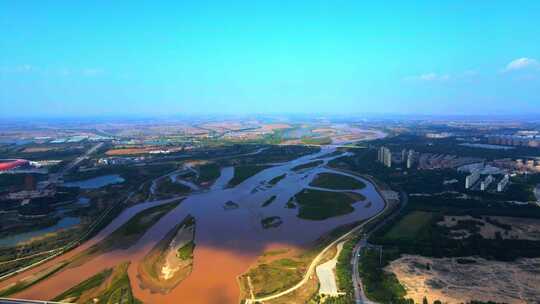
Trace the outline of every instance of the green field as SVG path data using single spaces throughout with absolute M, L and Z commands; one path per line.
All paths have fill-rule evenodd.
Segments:
M 262 207 L 265 207 L 271 204 L 276 198 L 276 197 L 277 196 L 273 195 L 262 204 Z
M 350 204 L 366 199 L 361 194 L 353 193 L 340 193 L 316 190 L 309 189 L 305 189 L 295 195 L 296 202 L 299 206 L 299 210 L 298 217 L 311 220 L 322 220 L 333 217 L 350 213 L 355 209 Z
M 198 173 L 199 171 L 199 176 L 197 182 L 199 183 L 203 183 L 210 182 L 216 179 L 220 176 L 220 166 L 215 163 L 207 163 L 197 167 Z
M 364 249 L 362 253 L 359 265 L 359 273 L 361 277 L 366 296 L 371 300 L 381 303 L 410 303 L 410 301 L 405 299 L 406 291 L 402 285 L 399 282 L 394 274 L 388 272 L 383 269 L 387 264 L 389 259 L 383 253 L 382 266 L 380 263 L 380 252 L 375 249 Z
M 195 248 L 195 243 L 192 241 L 190 242 L 178 249 L 177 255 L 179 259 L 185 260 L 192 259 L 193 257 L 193 252 Z
M 233 178 L 229 181 L 229 186 L 236 186 L 245 180 L 252 176 L 253 176 L 261 171 L 270 167 L 270 166 L 248 165 L 240 165 L 234 167 L 234 174 Z
M 405 216 L 390 229 L 384 236 L 384 238 L 389 239 L 412 239 L 416 238 L 423 228 L 430 225 L 431 221 L 433 217 L 433 213 L 429 212 L 419 211 L 413 211 Z
M 336 190 L 347 190 L 345 189 L 355 190 L 362 189 L 366 187 L 365 183 L 349 176 L 342 175 L 333 173 L 320 173 L 310 184 L 310 186 L 318 187 Z
M 111 304 L 115 303 L 136 304 L 142 303 L 133 296 L 129 277 L 127 272 L 129 265 L 129 261 L 116 266 L 112 269 L 108 269 L 95 275 L 54 298 L 53 301 L 62 301 L 82 303 L 101 303 Z M 93 299 L 98 299 L 97 302 Z
M 286 173 L 285 173 L 281 175 L 280 175 L 276 177 L 275 177 L 268 182 L 271 185 L 275 185 L 284 178 L 286 177 Z
M 93 276 L 79 284 L 73 287 L 61 294 L 55 297 L 52 301 L 61 301 L 69 299 L 71 301 L 78 301 L 84 293 L 90 290 L 97 288 L 104 283 L 106 279 L 109 278 L 112 273 L 112 269 L 107 269 Z
M 271 217 L 267 217 L 261 220 L 261 224 L 265 229 L 279 227 L 282 223 L 282 221 L 280 217 L 278 216 L 269 216 Z
M 158 199 L 159 198 L 167 197 L 171 197 L 176 195 L 180 195 L 189 193 L 191 190 L 191 188 L 187 186 L 180 183 L 174 182 L 168 177 L 164 177 L 166 178 L 163 178 L 156 183 L 158 183 L 156 189 Z
M 26 289 L 44 280 L 59 271 L 66 266 L 66 262 L 61 262 L 55 265 L 44 269 L 32 275 L 26 277 L 18 281 L 14 285 L 9 285 L 5 288 L 0 291 L 0 297 L 7 297 L 14 294 Z
M 179 201 L 175 201 L 173 202 L 153 207 L 152 207 L 140 212 L 108 236 L 102 241 L 74 257 L 69 267 L 73 267 L 79 265 L 92 257 L 101 253 L 111 251 L 117 249 L 126 249 L 135 244 L 144 233 L 160 219 L 166 214 L 178 206 Z
M 126 223 L 118 229 L 112 233 L 109 237 L 111 242 L 114 242 L 118 244 L 117 241 L 121 242 L 134 236 L 141 236 L 149 228 L 154 224 L 163 216 L 178 206 L 180 202 L 172 202 L 165 204 L 149 208 L 141 212 L 132 218 Z
M 253 291 L 256 297 L 269 295 L 281 290 L 283 290 L 301 280 L 304 270 L 304 263 L 288 258 L 283 258 L 271 262 L 267 264 L 266 263 L 258 265 L 257 267 L 250 270 L 246 275 L 249 276 L 254 287 Z
M 310 145 L 327 145 L 332 143 L 332 139 L 328 137 L 303 137 L 301 140 L 303 144 Z
M 324 163 L 325 162 L 321 160 L 317 160 L 317 161 L 310 162 L 296 166 L 291 169 L 296 172 L 297 172 L 302 170 L 311 168 L 316 167 Z

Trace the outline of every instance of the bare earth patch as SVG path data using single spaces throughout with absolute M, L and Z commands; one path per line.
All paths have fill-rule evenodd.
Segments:
M 514 239 L 531 240 L 535 241 L 540 240 L 540 220 L 529 218 L 506 217 L 498 216 L 484 216 L 481 218 L 474 218 L 467 215 L 465 216 L 445 216 L 443 221 L 442 221 L 437 224 L 450 228 L 454 227 L 460 220 L 473 220 L 483 223 L 483 225 L 479 226 L 480 230 L 479 233 L 483 238 L 490 239 L 495 239 L 498 232 L 503 239 Z M 468 231 L 463 231 L 459 230 L 465 237 L 469 235 Z M 501 228 L 506 225 L 508 229 Z
M 432 258 L 409 255 L 405 255 L 387 265 L 386 270 L 394 273 L 407 292 L 406 298 L 411 298 L 417 303 L 422 303 L 423 297 L 427 296 L 430 303 L 436 300 L 440 300 L 444 303 L 465 303 L 472 300 L 501 302 L 508 303 L 536 303 L 540 297 L 540 258 L 528 259 L 520 259 L 514 262 L 507 262 L 489 261 L 484 259 L 472 257 L 462 258 Z

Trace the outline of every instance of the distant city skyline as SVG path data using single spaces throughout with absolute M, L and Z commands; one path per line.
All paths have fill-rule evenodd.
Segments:
M 144 4 L 125 1 L 93 1 L 88 3 L 68 1 L 5 1 L 0 4 L 0 118 L 21 117 L 163 116 L 213 114 L 287 113 L 433 115 L 491 115 L 496 116 L 540 114 L 540 1 L 420 1 L 387 4 L 352 1 L 270 1 L 265 3 L 248 1 L 162 1 Z

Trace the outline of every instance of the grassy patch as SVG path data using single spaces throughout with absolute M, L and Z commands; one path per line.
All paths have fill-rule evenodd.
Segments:
M 98 303 L 104 303 L 111 304 L 116 303 L 137 304 L 142 303 L 133 296 L 130 282 L 129 277 L 127 271 L 129 266 L 129 262 L 127 262 L 115 267 L 111 276 L 110 282 L 108 286 L 98 297 L 99 301 Z
M 274 256 L 284 254 L 290 251 L 288 248 L 282 248 L 284 249 L 279 249 L 267 251 L 264 252 L 262 256 L 265 257 L 270 256 Z
M 187 186 L 180 183 L 174 182 L 168 177 L 165 177 L 156 182 L 158 183 L 156 188 L 157 196 L 161 198 L 162 197 L 168 197 L 176 195 L 186 194 L 190 192 L 191 188 Z
M 265 207 L 269 205 L 274 202 L 274 200 L 277 198 L 275 197 L 277 196 L 273 195 L 262 204 L 262 207 Z
M 195 243 L 192 241 L 190 242 L 178 249 L 177 254 L 178 258 L 185 260 L 192 259 L 193 257 L 193 252 L 195 247 Z
M 18 281 L 14 284 L 7 287 L 1 290 L 0 291 L 0 297 L 6 297 L 12 295 L 38 283 L 54 274 L 62 269 L 66 264 L 65 262 L 60 263 L 40 271 L 34 274 L 24 278 Z
M 141 212 L 132 218 L 109 236 L 107 239 L 112 242 L 116 242 L 125 239 L 130 239 L 133 237 L 137 237 L 141 236 L 146 230 L 152 226 L 163 216 L 178 206 L 180 202 L 173 202 L 149 208 Z
M 101 253 L 119 249 L 126 249 L 135 244 L 140 237 L 163 216 L 178 206 L 180 202 L 177 201 L 149 208 L 137 214 L 99 243 L 91 247 L 73 258 L 71 265 L 75 266 L 79 265 L 88 259 Z
M 362 189 L 366 187 L 365 183 L 349 176 L 331 173 L 321 173 L 311 182 L 310 186 L 332 189 L 336 190 L 357 189 Z
M 280 175 L 276 177 L 275 177 L 269 181 L 270 186 L 271 185 L 275 185 L 284 178 L 286 177 L 286 173 L 285 173 L 281 175 Z
M 303 137 L 301 140 L 302 143 L 308 145 L 327 145 L 332 143 L 332 139 L 328 137 L 319 137 L 315 138 L 311 137 Z
M 63 293 L 51 300 L 54 301 L 65 301 L 74 302 L 79 300 L 83 294 L 87 292 L 95 289 L 102 285 L 112 274 L 112 269 L 107 269 L 93 276 L 79 284 L 71 288 Z
M 303 262 L 288 258 L 283 258 L 268 263 L 258 265 L 257 267 L 250 270 L 247 274 L 250 278 L 254 288 L 253 293 L 258 297 L 269 295 L 289 287 L 300 281 L 305 270 L 305 266 Z
M 380 263 L 379 250 L 366 249 L 362 253 L 359 265 L 359 270 L 366 295 L 369 299 L 381 303 L 410 303 L 410 301 L 404 299 L 406 292 L 403 286 L 400 284 L 395 275 L 384 271 L 383 267 L 389 262 L 384 256 L 382 265 Z
M 250 177 L 251 177 L 263 170 L 269 168 L 269 166 L 249 165 L 240 165 L 234 167 L 234 174 L 233 178 L 229 181 L 229 186 L 236 186 L 242 182 Z
M 431 223 L 433 217 L 433 213 L 429 212 L 417 211 L 413 211 L 405 216 L 390 229 L 384 236 L 385 238 L 390 239 L 412 239 L 416 238 L 423 228 L 427 226 Z
M 317 160 L 315 161 L 314 161 L 299 165 L 292 168 L 293 171 L 297 172 L 302 170 L 316 167 L 324 163 L 325 162 L 321 160 Z
M 267 229 L 270 228 L 274 228 L 280 226 L 282 223 L 281 217 L 277 216 L 270 216 L 272 217 L 267 217 L 261 220 L 261 225 L 262 223 L 263 228 Z
M 363 198 L 358 194 L 354 193 L 354 194 L 324 191 L 309 189 L 305 189 L 295 195 L 295 200 L 299 206 L 299 210 L 298 217 L 311 220 L 322 220 L 333 217 L 350 213 L 355 209 L 350 205 Z
M 197 182 L 199 183 L 203 183 L 210 182 L 217 179 L 220 175 L 220 166 L 215 163 L 207 163 L 197 167 L 197 168 L 199 172 L 199 176 Z
M 507 207 L 502 205 L 493 204 L 489 207 L 479 201 L 468 199 L 459 199 L 449 196 L 442 196 L 428 197 L 412 197 L 409 202 L 403 215 L 389 222 L 371 236 L 370 242 L 382 245 L 388 250 L 393 250 L 399 253 L 396 257 L 403 253 L 420 255 L 432 257 L 451 257 L 478 256 L 491 260 L 512 261 L 520 257 L 540 257 L 540 241 L 517 239 L 505 239 L 496 237 L 495 239 L 485 239 L 478 233 L 479 225 L 475 219 L 457 222 L 455 226 L 449 228 L 436 224 L 447 216 L 469 215 L 473 217 L 498 216 L 538 217 L 536 208 L 512 206 Z M 457 227 L 468 231 L 469 236 L 461 239 L 455 239 Z M 431 214 L 431 219 L 426 224 L 427 218 L 421 215 L 426 212 Z
M 336 268 L 336 277 L 338 285 L 338 291 L 346 293 L 337 297 L 333 297 L 325 301 L 324 303 L 336 303 L 334 304 L 343 303 L 341 304 L 350 303 L 350 304 L 354 303 L 354 293 L 352 277 L 352 271 L 350 263 L 354 246 L 358 239 L 354 238 L 349 240 L 344 244 L 337 261 Z

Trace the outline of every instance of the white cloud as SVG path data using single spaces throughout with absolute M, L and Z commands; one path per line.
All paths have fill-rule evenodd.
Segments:
M 508 64 L 504 70 L 506 72 L 514 71 L 519 70 L 535 68 L 540 68 L 540 63 L 535 59 L 523 57 L 524 58 L 519 58 L 512 61 Z

